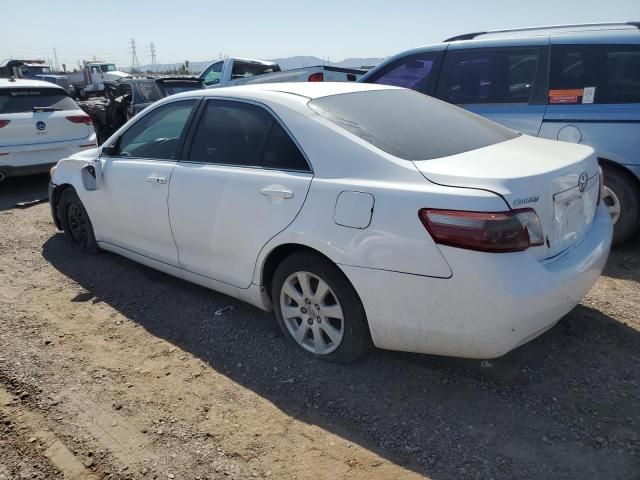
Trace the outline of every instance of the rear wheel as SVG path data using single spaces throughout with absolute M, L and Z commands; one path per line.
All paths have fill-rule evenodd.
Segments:
M 370 349 L 372 344 L 363 306 L 354 289 L 342 272 L 333 264 L 321 256 L 305 252 L 298 252 L 287 257 L 277 268 L 272 281 L 272 296 L 276 318 L 286 337 L 309 355 L 325 360 L 338 363 L 351 363 L 363 357 Z
M 637 231 L 640 224 L 640 193 L 636 184 L 631 178 L 618 170 L 610 167 L 604 167 L 604 187 L 602 200 L 607 207 L 614 223 L 613 245 L 618 246 L 627 240 Z
M 64 236 L 66 240 L 74 249 L 88 253 L 96 253 L 100 251 L 96 241 L 92 225 L 88 215 L 82 203 L 76 193 L 72 188 L 67 188 L 62 193 L 57 208 L 57 215 L 63 228 Z

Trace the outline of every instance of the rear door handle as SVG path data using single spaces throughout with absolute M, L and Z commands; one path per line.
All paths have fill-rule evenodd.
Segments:
M 290 199 L 294 197 L 294 192 L 287 189 L 283 187 L 277 187 L 266 187 L 260 190 L 261 194 L 268 197 L 275 198 Z
M 149 183 L 165 184 L 167 183 L 167 179 L 164 177 L 152 176 L 147 177 L 147 179 Z

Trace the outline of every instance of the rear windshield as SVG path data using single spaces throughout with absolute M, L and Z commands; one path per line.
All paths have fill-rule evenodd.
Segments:
M 154 81 L 146 81 L 144 82 L 138 82 L 136 83 L 140 96 L 135 103 L 141 103 L 154 102 L 164 97 L 163 96 L 158 87 Z
M 310 108 L 348 131 L 387 153 L 406 160 L 426 160 L 453 155 L 484 147 L 515 138 L 520 134 L 459 108 L 411 90 L 397 89 L 389 89 L 341 94 L 315 99 L 308 103 Z
M 164 91 L 166 96 L 168 96 L 188 91 L 203 89 L 203 84 L 200 82 L 177 82 L 171 81 L 169 82 L 160 82 L 160 88 Z
M 13 113 L 32 112 L 34 108 L 41 107 L 55 108 L 61 110 L 78 110 L 76 103 L 61 89 L 53 88 L 10 88 L 8 89 L 0 89 L 0 114 Z

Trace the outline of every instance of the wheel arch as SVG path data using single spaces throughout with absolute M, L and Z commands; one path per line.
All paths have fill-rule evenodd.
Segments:
M 598 161 L 600 165 L 604 168 L 610 168 L 615 170 L 624 175 L 628 178 L 634 183 L 636 187 L 640 189 L 640 180 L 632 171 L 628 169 L 623 165 L 619 163 L 603 157 L 598 157 Z
M 63 192 L 69 188 L 75 190 L 75 188 L 72 184 L 68 183 L 63 183 L 53 188 L 51 199 L 51 210 L 53 219 L 56 226 L 59 230 L 63 230 L 62 225 L 57 213 L 59 201 Z

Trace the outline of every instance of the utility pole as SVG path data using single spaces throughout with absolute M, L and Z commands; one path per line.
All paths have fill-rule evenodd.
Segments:
M 139 69 L 139 61 L 137 56 L 135 39 L 131 39 L 130 47 L 132 54 L 131 69 L 132 73 Z
M 54 56 L 54 68 L 56 72 L 59 71 L 59 63 L 56 49 L 54 46 L 53 50 Z
M 152 41 L 149 47 L 150 47 L 150 52 L 152 69 L 154 72 L 158 69 L 156 67 L 157 63 L 157 59 L 155 46 L 153 42 Z

